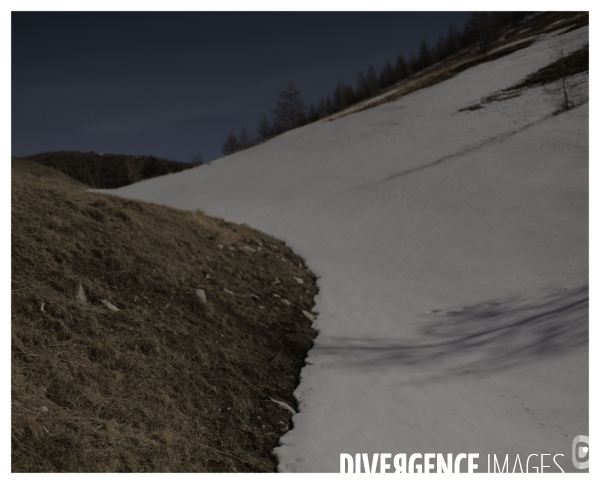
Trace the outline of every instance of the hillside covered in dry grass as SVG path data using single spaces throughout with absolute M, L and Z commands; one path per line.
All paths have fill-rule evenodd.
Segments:
M 12 472 L 145 471 L 179 472 L 246 471 L 274 471 L 276 463 L 271 452 L 290 424 L 291 412 L 271 399 L 294 405 L 292 394 L 315 334 L 308 316 L 316 292 L 315 278 L 300 258 L 281 242 L 245 226 L 238 226 L 202 215 L 90 192 L 74 180 L 31 161 L 12 159 Z

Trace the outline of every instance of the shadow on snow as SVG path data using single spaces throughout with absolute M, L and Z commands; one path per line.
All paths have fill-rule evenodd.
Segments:
M 437 311 L 424 315 L 425 319 L 415 337 L 398 343 L 382 339 L 341 339 L 339 345 L 319 346 L 317 351 L 342 357 L 352 367 L 358 365 L 364 369 L 410 365 L 426 372 L 429 378 L 476 372 L 492 372 L 566 353 L 588 344 L 588 333 L 589 289 L 587 285 L 573 289 L 566 289 L 532 297 L 516 297 L 500 302 L 486 302 L 454 310 Z

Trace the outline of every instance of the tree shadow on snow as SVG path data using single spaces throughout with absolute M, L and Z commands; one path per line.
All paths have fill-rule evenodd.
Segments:
M 319 350 L 351 360 L 351 365 L 358 365 L 364 369 L 410 365 L 423 370 L 431 376 L 477 372 L 491 372 L 566 353 L 588 344 L 588 333 L 589 289 L 587 285 L 574 289 L 562 290 L 527 298 L 517 297 L 500 302 L 489 302 L 447 311 L 435 311 L 423 316 L 424 320 L 415 337 L 397 344 L 383 339 L 346 339 L 341 345 L 319 346 Z

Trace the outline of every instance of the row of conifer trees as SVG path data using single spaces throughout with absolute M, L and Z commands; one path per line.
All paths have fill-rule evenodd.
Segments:
M 271 116 L 262 115 L 253 136 L 243 125 L 238 136 L 231 131 L 222 148 L 223 154 L 227 155 L 262 142 L 289 130 L 318 120 L 345 109 L 359 102 L 373 97 L 397 83 L 409 78 L 415 74 L 466 49 L 475 49 L 478 53 L 485 54 L 507 26 L 517 23 L 527 16 L 531 12 L 474 12 L 470 16 L 461 31 L 451 25 L 445 34 L 441 35 L 435 45 L 431 46 L 423 39 L 417 53 L 412 53 L 407 60 L 401 52 L 393 63 L 388 59 L 378 75 L 371 65 L 365 72 L 360 70 L 354 89 L 349 83 L 339 82 L 331 95 L 321 98 L 318 103 L 307 106 L 294 82 L 290 80 L 279 94 L 276 105 L 271 111 Z

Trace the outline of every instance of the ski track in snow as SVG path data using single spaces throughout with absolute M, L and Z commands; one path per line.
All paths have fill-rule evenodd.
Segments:
M 554 106 L 542 87 L 468 113 L 457 111 L 514 84 L 552 61 L 552 34 L 509 56 L 471 68 L 444 82 L 410 94 L 398 100 L 330 122 L 320 122 L 288 132 L 272 140 L 205 166 L 123 187 L 110 193 L 186 209 L 200 208 L 208 214 L 255 227 L 287 242 L 319 277 L 315 327 L 320 330 L 295 393 L 299 405 L 292 427 L 275 450 L 280 471 L 339 472 L 339 453 L 449 453 L 470 452 L 517 455 L 565 454 L 556 461 L 567 471 L 575 470 L 570 462 L 572 437 L 588 433 L 588 105 L 551 117 Z M 563 35 L 571 51 L 588 42 L 588 27 Z

